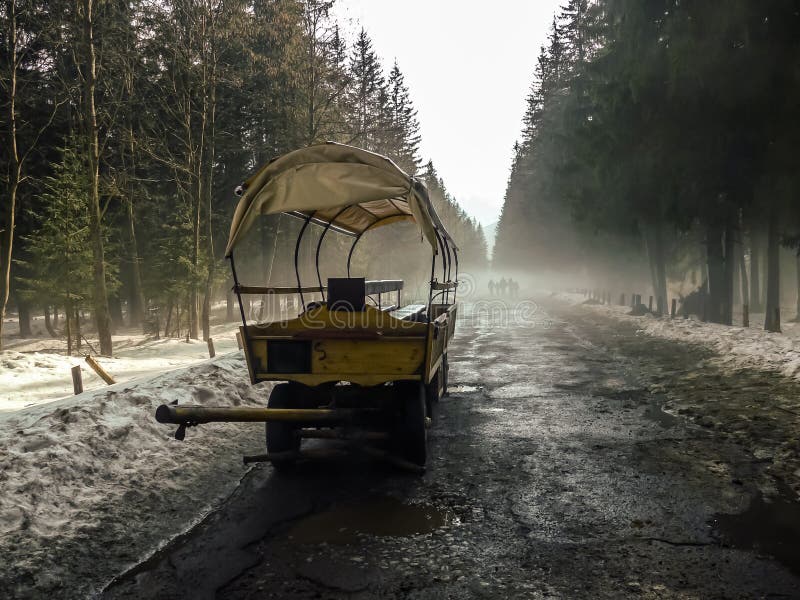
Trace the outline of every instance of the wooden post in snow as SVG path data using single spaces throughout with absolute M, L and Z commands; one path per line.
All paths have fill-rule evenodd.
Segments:
M 75 395 L 81 394 L 83 391 L 82 374 L 80 365 L 76 365 L 71 368 L 71 372 L 72 376 L 74 392 Z
M 210 359 L 215 357 L 215 351 L 214 346 L 213 339 L 209 337 L 207 340 L 207 343 L 209 355 Z
M 743 318 L 742 316 L 743 322 L 743 327 L 747 328 L 750 326 L 749 321 L 749 305 L 747 304 L 743 304 Z
M 116 383 L 115 381 L 101 366 L 91 355 L 86 355 L 85 359 L 87 363 L 108 385 L 112 385 Z

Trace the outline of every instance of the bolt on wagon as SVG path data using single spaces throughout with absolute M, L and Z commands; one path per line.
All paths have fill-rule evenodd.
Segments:
M 458 249 L 434 210 L 425 185 L 384 156 L 347 145 L 326 143 L 293 151 L 268 163 L 237 188 L 240 198 L 233 217 L 226 252 L 231 268 L 242 321 L 240 332 L 251 383 L 274 382 L 266 408 L 161 405 L 156 412 L 158 422 L 177 424 L 176 438 L 183 439 L 187 427 L 213 422 L 266 422 L 266 454 L 245 457 L 245 462 L 269 461 L 279 470 L 290 470 L 299 459 L 313 456 L 326 449 L 302 449 L 304 439 L 336 439 L 347 449 L 361 451 L 416 471 L 423 469 L 427 459 L 427 432 L 435 403 L 448 391 L 448 349 L 455 330 L 457 305 Z M 351 276 L 351 262 L 357 245 L 369 231 L 403 222 L 414 222 L 432 251 L 427 302 L 403 305 L 403 280 L 372 280 Z M 280 287 L 244 285 L 237 275 L 234 254 L 243 237 L 259 216 L 284 213 L 301 221 L 294 254 L 295 286 Z M 302 310 L 296 318 L 259 323 L 247 318 L 243 296 L 268 295 L 296 294 Z M 342 270 L 346 276 L 323 279 L 319 268 L 322 243 L 329 232 L 352 239 Z M 316 281 L 303 286 L 298 258 L 304 235 L 310 227 L 321 227 L 315 254 Z M 321 299 L 305 302 L 313 293 Z

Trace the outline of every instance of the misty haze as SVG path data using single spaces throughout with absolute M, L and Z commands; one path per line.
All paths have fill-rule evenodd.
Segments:
M 623 599 L 800 598 L 800 130 L 800 3 L 790 0 L 691 2 L 676 0 L 499 0 L 485 6 L 451 0 L 130 0 L 4 0 L 0 13 L 0 599 L 208 599 Z

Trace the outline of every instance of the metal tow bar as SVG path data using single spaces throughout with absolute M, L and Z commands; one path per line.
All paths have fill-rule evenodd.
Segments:
M 219 407 L 179 406 L 170 404 L 157 407 L 155 417 L 158 423 L 179 425 L 174 437 L 179 440 L 185 439 L 186 428 L 212 422 L 257 422 L 278 421 L 302 423 L 336 423 L 351 420 L 356 413 L 363 412 L 356 409 L 284 409 L 248 407 Z

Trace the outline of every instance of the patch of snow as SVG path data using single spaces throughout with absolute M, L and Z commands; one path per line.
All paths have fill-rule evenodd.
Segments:
M 173 439 L 175 427 L 157 424 L 153 414 L 160 403 L 200 404 L 211 406 L 242 405 L 265 405 L 270 385 L 251 386 L 242 353 L 237 352 L 192 366 L 132 383 L 118 384 L 0 416 L 0 555 L 0 587 L 8 597 L 45 597 L 55 592 L 60 597 L 82 597 L 101 586 L 117 573 L 139 561 L 155 547 L 189 527 L 198 514 L 204 514 L 230 493 L 246 470 L 241 463 L 242 453 L 263 452 L 264 432 L 263 424 L 210 424 L 188 429 L 185 443 Z M 61 364 L 32 354 L 19 357 L 14 353 L 1 359 L 11 361 L 2 370 L 44 370 Z M 161 360 L 159 346 L 153 346 L 151 356 L 135 371 L 140 374 Z M 126 359 L 120 358 L 121 363 L 104 362 L 111 372 Z
M 85 362 L 82 356 L 65 356 L 65 342 L 49 338 L 19 341 L 10 349 L 0 353 L 0 414 L 65 397 L 73 393 L 71 367 L 81 365 L 84 391 L 107 386 Z M 208 350 L 206 342 L 195 340 L 186 341 L 173 338 L 150 339 L 141 334 L 131 333 L 114 336 L 115 357 L 111 358 L 95 357 L 101 366 L 119 383 L 163 372 L 208 360 Z M 237 350 L 236 333 L 238 326 L 233 323 L 215 325 L 211 331 L 216 353 L 220 355 Z M 83 350 L 88 353 L 89 349 L 84 345 Z
M 612 305 L 586 305 L 586 310 L 592 310 L 622 321 L 636 323 L 641 333 L 650 336 L 699 344 L 714 350 L 717 355 L 714 359 L 715 363 L 732 369 L 753 368 L 777 371 L 788 377 L 800 380 L 800 324 L 790 322 L 782 323 L 783 333 L 773 333 L 763 330 L 764 314 L 750 314 L 751 327 L 731 326 L 683 318 L 657 317 L 650 314 L 640 317 L 628 315 L 631 307 Z M 582 304 L 584 300 L 583 294 L 559 294 L 559 298 L 575 305 Z

